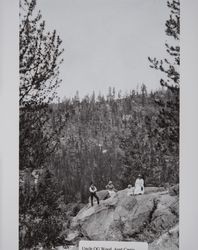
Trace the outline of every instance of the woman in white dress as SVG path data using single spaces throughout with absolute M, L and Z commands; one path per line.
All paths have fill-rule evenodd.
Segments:
M 135 186 L 134 195 L 144 194 L 144 181 L 141 175 L 139 173 L 138 177 L 135 182 Z

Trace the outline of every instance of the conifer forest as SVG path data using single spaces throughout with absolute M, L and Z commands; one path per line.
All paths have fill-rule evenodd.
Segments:
M 167 58 L 152 58 L 148 55 L 148 66 L 163 73 L 164 77 L 159 83 L 159 88 L 152 91 L 148 90 L 146 82 L 141 84 L 138 89 L 132 89 L 127 93 L 110 85 L 107 94 L 92 93 L 81 98 L 78 93 L 72 97 L 65 97 L 62 101 L 58 98 L 56 89 L 62 84 L 59 73 L 65 53 L 63 43 L 57 32 L 48 30 L 41 12 L 35 11 L 37 4 L 37 0 L 20 0 L 19 59 L 20 80 L 19 95 L 20 122 L 19 169 L 19 235 L 20 249 L 33 249 L 39 241 L 49 248 L 64 242 L 61 233 L 65 224 L 69 227 L 69 219 L 68 210 L 75 215 L 84 204 L 88 203 L 90 182 L 94 182 L 98 190 L 103 190 L 110 179 L 118 190 L 126 189 L 129 184 L 134 185 L 137 175 L 141 173 L 145 182 L 145 187 L 165 187 L 179 184 L 179 92 L 180 84 L 178 67 L 180 63 L 179 30 L 180 13 L 179 0 L 171 0 L 166 3 L 170 13 L 170 17 L 164 25 L 167 37 L 172 37 L 173 44 L 165 43 L 164 48 L 167 52 Z

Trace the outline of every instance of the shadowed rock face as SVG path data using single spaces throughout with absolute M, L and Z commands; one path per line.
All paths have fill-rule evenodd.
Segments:
M 160 238 L 156 240 L 152 243 L 149 246 L 149 250 L 172 250 L 179 249 L 179 228 L 178 223 L 177 225 L 166 233 L 163 234 Z
M 89 204 L 82 208 L 77 215 L 73 218 L 70 229 L 74 232 L 76 237 L 70 238 L 74 242 L 78 241 L 81 238 L 92 240 L 114 240 L 119 241 L 123 240 L 128 241 L 146 241 L 150 243 L 149 250 L 164 250 L 169 249 L 165 247 L 173 246 L 172 250 L 178 249 L 178 234 L 173 231 L 175 233 L 170 233 L 172 229 L 178 224 L 179 214 L 179 199 L 177 195 L 172 196 L 162 188 L 145 188 L 145 195 L 135 196 L 127 196 L 127 189 L 117 192 L 116 196 L 105 200 L 101 200 L 98 206 L 95 202 L 93 208 Z M 169 242 L 169 244 L 165 244 L 164 241 Z

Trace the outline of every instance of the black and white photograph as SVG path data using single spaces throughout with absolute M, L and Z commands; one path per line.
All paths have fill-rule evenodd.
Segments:
M 180 169 L 180 0 L 19 0 L 19 250 L 41 250 L 62 249 L 79 250 L 79 241 L 107 241 L 144 242 L 148 243 L 148 250 L 179 250 L 180 214 L 179 203 Z

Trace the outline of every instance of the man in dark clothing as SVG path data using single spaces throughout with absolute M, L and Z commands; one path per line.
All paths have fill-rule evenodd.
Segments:
M 91 199 L 91 206 L 93 206 L 93 197 L 95 197 L 97 201 L 97 202 L 99 206 L 99 199 L 96 193 L 97 192 L 97 188 L 95 187 L 93 183 L 92 182 L 89 188 L 90 195 Z

